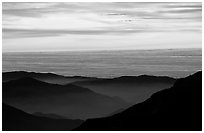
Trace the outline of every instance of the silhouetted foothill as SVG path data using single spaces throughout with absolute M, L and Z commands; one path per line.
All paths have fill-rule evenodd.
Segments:
M 113 78 L 107 78 L 91 80 L 81 81 L 77 81 L 73 83 L 71 83 L 79 86 L 88 88 L 98 93 L 100 93 L 109 96 L 117 96 L 134 105 L 134 104 L 142 102 L 151 96 L 152 94 L 161 90 L 172 86 L 176 80 L 176 79 L 170 77 L 164 76 L 153 76 L 145 75 L 142 75 L 138 76 L 124 76 Z
M 173 131 L 178 130 L 189 131 L 193 130 L 197 131 L 202 130 L 202 72 L 198 72 L 185 78 L 177 79 L 178 80 L 168 77 L 162 77 L 142 75 L 143 76 L 124 76 L 111 79 L 86 78 L 83 81 L 74 79 L 72 83 L 61 85 L 47 82 L 42 80 L 40 75 L 37 80 L 35 77 L 23 77 L 10 80 L 3 82 L 2 92 L 3 104 L 3 130 L 30 131 L 46 131 L 44 130 L 53 131 L 80 130 L 85 131 L 89 130 L 102 131 L 155 131 Z M 143 98 L 149 96 L 144 93 L 152 94 L 151 97 L 140 103 L 137 100 L 134 105 L 130 107 L 130 105 L 118 96 L 131 96 L 132 93 L 137 98 L 142 94 Z M 105 91 L 108 94 L 119 94 L 116 96 L 104 95 Z M 90 118 L 84 122 L 81 120 L 74 120 L 79 118 L 82 119 Z M 161 88 L 168 85 L 168 89 Z M 72 77 L 75 78 L 83 78 L 81 77 Z M 123 93 L 127 91 L 127 95 Z M 8 74 L 12 77 L 11 73 Z M 68 82 L 64 80 L 63 82 Z
M 71 84 L 61 85 L 48 83 L 32 78 L 28 77 L 24 77 L 19 79 L 9 81 L 3 83 L 2 88 L 2 98 L 3 102 L 17 108 L 30 113 L 41 112 L 47 114 L 55 114 L 59 115 L 64 116 L 71 119 L 83 119 L 101 117 L 111 113 L 121 108 L 125 108 L 130 105 L 122 99 L 117 97 L 112 97 L 97 93 L 87 88 Z
M 201 131 L 202 129 L 202 72 L 198 72 L 185 78 L 178 79 L 175 83 L 173 87 L 158 92 L 152 95 L 150 98 L 143 102 L 135 105 L 120 113 L 112 116 L 108 117 L 93 119 L 89 119 L 86 121 L 79 127 L 75 129 L 81 131 L 85 130 L 98 131 L 118 131 L 122 130 L 137 131 Z
M 58 84 L 63 85 L 78 81 L 83 81 L 95 79 L 97 78 L 86 77 L 78 76 L 67 76 L 67 77 L 62 75 L 58 75 L 53 73 L 43 73 L 35 72 L 19 71 L 13 71 L 11 72 L 3 72 L 2 76 L 2 80 L 3 82 L 7 82 L 12 80 L 16 80 L 24 78 L 31 78 L 39 80 L 45 82 L 54 84 Z
M 45 117 L 40 117 L 29 114 L 24 112 L 20 110 L 10 106 L 3 103 L 2 108 L 2 130 L 5 131 L 64 131 L 71 130 L 76 127 L 80 125 L 83 121 L 81 120 L 60 119 L 53 119 Z

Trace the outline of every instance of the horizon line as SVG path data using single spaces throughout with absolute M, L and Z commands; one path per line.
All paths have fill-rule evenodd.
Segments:
M 102 52 L 117 51 L 147 51 L 162 50 L 182 50 L 193 49 L 197 49 L 202 50 L 202 47 L 198 48 L 199 47 L 195 48 L 196 47 L 192 48 L 160 48 L 150 49 L 152 48 L 148 49 L 149 48 L 145 49 L 100 49 L 102 50 L 96 49 L 92 49 L 76 50 L 51 50 L 35 51 L 3 51 L 2 49 L 2 54 L 5 53 L 39 53 L 44 52 L 42 53 L 51 52 Z

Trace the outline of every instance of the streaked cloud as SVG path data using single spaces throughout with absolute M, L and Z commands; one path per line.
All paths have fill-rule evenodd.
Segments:
M 79 35 L 86 35 L 90 36 L 95 35 L 108 35 L 112 35 L 120 37 L 124 35 L 133 34 L 136 36 L 140 33 L 156 33 L 187 32 L 191 32 L 201 34 L 202 20 L 202 2 L 164 2 L 166 3 L 158 2 L 106 2 L 96 3 L 90 2 L 80 3 L 70 2 L 66 3 L 60 2 L 43 2 L 39 3 L 35 2 L 30 3 L 22 2 L 3 2 L 2 9 L 2 23 L 3 39 L 7 40 L 21 38 L 37 38 L 42 39 L 45 37 L 54 37 L 70 35 L 76 36 Z
M 52 36 L 69 35 L 96 35 L 107 34 L 111 35 L 126 34 L 142 33 L 147 32 L 145 33 L 156 32 L 166 32 L 166 30 L 157 30 L 145 29 L 147 30 L 141 29 L 116 29 L 92 30 L 55 30 L 50 30 L 32 29 L 17 29 L 6 28 L 2 29 L 3 33 L 3 37 L 6 38 L 22 38 L 29 37 L 27 38 L 34 37 L 41 37 Z M 189 32 L 198 32 L 198 30 L 196 29 L 181 29 L 179 30 L 169 29 L 168 32 L 182 31 Z

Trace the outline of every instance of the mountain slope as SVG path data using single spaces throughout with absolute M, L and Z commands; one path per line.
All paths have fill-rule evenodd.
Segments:
M 77 76 L 67 77 L 60 75 L 59 75 L 52 73 L 40 73 L 34 72 L 18 71 L 15 71 L 11 72 L 4 72 L 2 75 L 3 82 L 12 81 L 10 80 L 15 80 L 27 77 L 33 78 L 39 80 L 50 83 L 56 84 L 60 84 L 62 85 L 78 81 L 84 81 L 92 79 L 96 79 L 94 78 L 85 77 Z
M 40 117 L 29 114 L 24 112 L 20 110 L 10 106 L 3 103 L 2 106 L 2 127 L 3 131 L 64 131 L 71 130 L 76 127 L 80 125 L 83 121 L 82 120 L 78 120 L 60 119 L 53 119 L 44 117 Z
M 40 81 L 29 77 L 24 77 L 26 78 L 16 79 L 18 80 L 13 80 L 3 83 L 3 98 L 4 96 L 8 96 L 15 97 L 13 96 L 20 97 L 27 97 L 42 96 L 46 96 L 64 94 L 68 93 L 81 92 L 88 92 L 93 93 L 89 89 L 70 84 L 64 86 L 62 85 L 52 84 Z
M 104 116 L 108 114 L 121 108 L 127 108 L 128 103 L 119 98 L 115 97 L 111 97 L 99 94 L 92 91 L 87 88 L 81 87 L 74 85 L 70 84 L 66 85 L 60 85 L 47 83 L 31 78 L 24 78 L 10 81 L 3 83 L 2 92 L 3 102 L 23 110 L 23 111 L 31 113 L 39 112 L 47 114 L 55 114 L 63 116 L 74 119 L 78 118 L 82 119 L 98 117 Z
M 187 131 L 198 131 L 202 130 L 202 72 L 198 72 L 194 74 L 185 78 L 179 79 L 176 82 L 173 87 L 158 92 L 154 94 L 150 98 L 143 102 L 135 105 L 129 108 L 121 113 L 108 117 L 101 118 L 95 119 L 90 119 L 88 120 L 75 130 L 93 130 L 98 131 L 105 130 L 113 130 L 118 131 L 118 130 L 154 131 L 174 131 L 178 130 Z
M 98 93 L 110 96 L 116 96 L 120 97 L 125 100 L 129 102 L 129 103 L 133 103 L 133 104 L 141 102 L 145 100 L 151 96 L 154 93 L 161 90 L 172 86 L 176 79 L 164 76 L 154 76 L 142 75 L 140 76 L 124 76 L 116 78 L 110 79 L 101 79 L 85 81 L 80 81 L 72 83 L 73 84 L 78 85 L 76 86 L 86 87 Z
M 40 73 L 34 72 L 18 71 L 15 71 L 11 72 L 4 72 L 2 76 L 3 76 L 3 81 L 4 83 L 12 80 L 17 80 L 23 78 L 31 78 L 39 80 L 45 82 L 55 84 L 63 85 L 72 83 L 73 84 L 83 87 L 88 88 L 95 92 L 112 97 L 119 97 L 123 99 L 128 102 L 133 104 L 141 102 L 145 100 L 151 96 L 154 93 L 165 88 L 172 86 L 175 81 L 175 79 L 169 77 L 161 76 L 150 76 L 146 75 L 136 76 L 123 76 L 121 77 L 108 79 L 102 78 L 87 77 L 77 76 L 67 77 L 50 73 Z
M 55 114 L 50 114 L 52 113 L 47 114 L 39 112 L 36 112 L 31 115 L 42 117 L 46 117 L 54 119 L 68 119 L 66 117 Z

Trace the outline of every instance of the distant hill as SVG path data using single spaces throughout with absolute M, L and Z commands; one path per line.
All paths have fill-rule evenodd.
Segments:
M 46 113 L 36 112 L 31 115 L 42 117 L 46 117 L 54 119 L 68 119 L 66 117 L 59 115 L 51 113 L 45 114 Z
M 51 118 L 35 116 L 27 113 L 15 108 L 10 106 L 3 103 L 2 108 L 2 130 L 5 131 L 64 131 L 71 130 L 76 127 L 80 125 L 83 121 L 81 120 L 60 119 L 51 119 Z
M 90 89 L 95 92 L 110 96 L 117 96 L 122 98 L 132 104 L 138 103 L 143 101 L 150 97 L 152 94 L 163 89 L 168 88 L 172 86 L 176 80 L 176 79 L 165 76 L 156 76 L 142 75 L 140 76 L 124 76 L 116 78 L 108 79 L 102 79 L 83 81 L 78 81 L 71 84 L 74 84 L 78 86 L 85 87 L 86 87 Z
M 84 122 L 81 126 L 75 129 L 76 130 L 85 131 L 83 130 L 90 131 L 133 131 L 202 131 L 202 72 L 198 72 L 185 78 L 178 79 L 173 86 L 168 89 L 163 90 L 153 94 L 150 98 L 143 102 L 135 105 L 118 114 L 108 117 L 93 119 L 89 119 Z
M 81 93 L 86 92 L 93 93 L 92 91 L 86 88 L 75 86 L 77 85 L 68 84 L 64 86 L 63 85 L 53 84 L 48 83 L 34 79 L 29 77 L 24 77 L 26 78 L 16 79 L 18 80 L 13 80 L 3 83 L 3 87 L 2 91 L 3 93 L 3 97 L 21 97 L 19 98 L 26 97 L 30 98 L 33 97 L 47 96 L 56 95 L 54 96 L 62 94 L 78 92 Z
M 47 114 L 54 114 L 61 115 L 73 119 L 78 118 L 82 119 L 98 117 L 104 116 L 121 108 L 126 108 L 129 104 L 123 100 L 117 97 L 111 97 L 96 93 L 86 88 L 70 84 L 64 85 L 51 84 L 28 77 L 24 78 L 13 80 L 3 83 L 2 88 L 2 97 L 3 102 L 23 110 L 23 111 L 31 113 L 39 112 Z
M 84 77 L 78 76 L 67 77 L 65 76 L 59 75 L 52 73 L 42 73 L 34 72 L 18 71 L 13 71 L 11 72 L 5 72 L 2 74 L 2 78 L 3 82 L 12 81 L 10 80 L 15 80 L 23 78 L 28 77 L 40 80 L 46 82 L 56 84 L 60 84 L 62 85 L 67 84 L 73 82 L 79 81 L 83 81 L 91 79 L 97 79 L 95 78 Z
M 24 72 L 26 71 L 15 71 L 11 72 L 7 72 L 3 73 L 3 100 L 7 103 L 31 113 L 39 112 L 47 114 L 48 113 L 53 113 L 59 115 L 67 116 L 69 118 L 79 118 L 83 119 L 90 118 L 105 116 L 122 108 L 126 108 L 130 105 L 137 103 L 142 102 L 148 98 L 154 93 L 161 90 L 172 86 L 176 79 L 164 76 L 150 76 L 146 75 L 136 76 L 125 76 L 114 78 L 107 79 L 103 78 L 85 77 L 78 76 L 68 77 L 63 76 L 50 73 Z M 52 107 L 51 100 L 55 106 L 59 108 Z M 52 112 L 48 111 L 48 109 L 52 109 Z M 86 111 L 82 114 L 81 111 Z M 70 110 L 66 112 L 65 110 Z M 62 108 L 60 107 L 65 106 Z
M 127 83 L 132 83 L 136 82 L 141 83 L 148 83 L 163 82 L 171 82 L 176 79 L 165 76 L 155 76 L 145 75 L 141 75 L 139 76 L 123 76 L 115 78 L 104 79 L 96 80 L 82 81 L 78 81 L 74 83 L 84 83 L 89 84 L 87 83 L 91 84 L 89 83 L 96 84 L 103 84 L 113 83 L 117 82 L 116 83 L 120 82 Z

